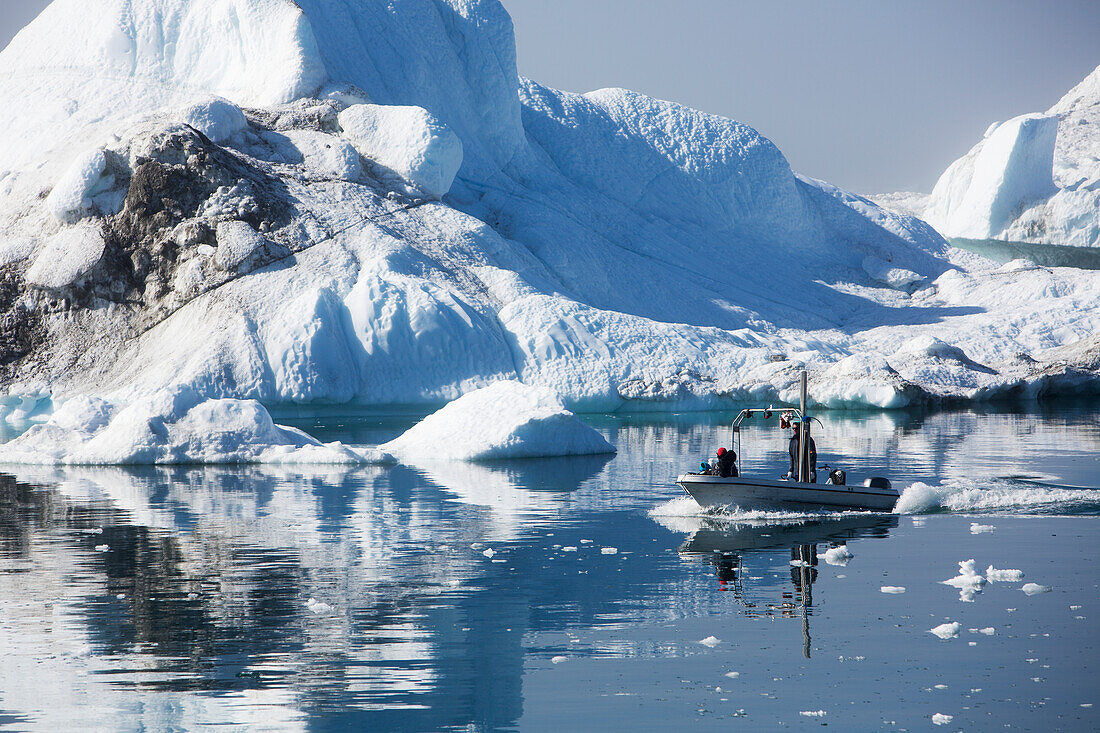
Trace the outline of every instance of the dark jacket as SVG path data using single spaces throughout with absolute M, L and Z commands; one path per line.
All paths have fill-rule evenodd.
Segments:
M 790 468 L 791 477 L 795 480 L 799 479 L 797 465 L 798 457 L 799 437 L 797 433 L 790 439 L 789 446 Z M 808 475 L 809 482 L 816 483 L 816 446 L 812 436 L 809 439 L 809 461 L 808 466 L 804 466 Z
M 736 460 L 736 454 L 732 451 L 726 451 L 723 455 L 718 458 L 718 475 L 722 477 L 737 477 Z

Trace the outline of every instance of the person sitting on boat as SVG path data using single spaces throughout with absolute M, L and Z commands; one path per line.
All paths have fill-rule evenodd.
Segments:
M 790 468 L 786 478 L 790 480 L 798 480 L 798 459 L 800 427 L 800 423 L 792 423 L 792 435 L 789 444 Z M 810 483 L 816 483 L 816 446 L 812 437 L 809 437 L 809 444 L 808 448 L 809 458 L 808 465 L 803 466 L 805 475 Z
M 736 466 L 736 454 L 734 451 L 725 449 L 724 447 L 720 447 L 717 451 L 717 475 L 724 477 L 736 477 L 738 474 Z

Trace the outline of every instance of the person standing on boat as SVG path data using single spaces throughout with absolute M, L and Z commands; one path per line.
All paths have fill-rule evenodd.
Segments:
M 737 457 L 735 452 L 722 447 L 717 450 L 717 474 L 721 477 L 736 477 L 738 474 L 736 466 L 736 459 Z
M 792 423 L 792 435 L 789 444 L 790 469 L 787 477 L 791 480 L 798 480 L 798 465 L 799 437 L 800 423 Z M 808 451 L 809 457 L 808 464 L 804 464 L 804 473 L 808 478 L 808 482 L 812 483 L 816 483 L 816 446 L 812 437 L 809 437 L 809 442 Z

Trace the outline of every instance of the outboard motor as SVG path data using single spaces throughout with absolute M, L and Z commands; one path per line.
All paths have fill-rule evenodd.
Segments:
M 865 479 L 864 484 L 865 487 L 880 489 L 891 489 L 892 487 L 891 483 L 887 478 L 881 477 L 872 477 Z
M 829 474 L 828 483 L 835 485 L 842 486 L 846 485 L 846 472 L 839 469 L 834 469 Z

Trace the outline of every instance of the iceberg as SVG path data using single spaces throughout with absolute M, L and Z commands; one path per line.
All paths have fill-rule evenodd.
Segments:
M 450 460 L 483 461 L 503 459 L 602 454 L 615 452 L 613 446 L 599 433 L 567 410 L 557 396 L 545 389 L 531 387 L 515 381 L 502 381 L 468 393 L 428 416 L 397 438 L 379 447 L 409 462 Z
M 1025 114 L 989 126 L 981 140 L 966 154 L 951 164 L 939 178 L 930 196 L 915 194 L 885 194 L 874 198 L 886 207 L 922 217 L 947 238 L 994 239 L 1015 242 L 1090 247 L 1100 246 L 1100 106 L 1100 65 L 1046 112 Z
M 56 0 L 0 53 L 0 232 L 0 391 L 12 405 L 46 393 L 55 405 L 83 395 L 123 408 L 178 389 L 205 399 L 280 403 L 437 405 L 506 381 L 548 391 L 568 410 L 708 409 L 745 401 L 790 401 L 801 369 L 811 371 L 811 403 L 838 408 L 1049 395 L 1100 390 L 1100 281 L 1070 268 L 991 268 L 981 258 L 963 259 L 929 224 L 795 171 L 772 141 L 747 125 L 619 88 L 569 94 L 517 76 L 511 19 L 497 0 L 405 0 L 368 4 L 349 0 L 105 0 L 92 20 L 78 0 Z M 1034 135 L 1023 127 L 998 155 L 1021 170 L 1035 171 L 1050 124 L 1039 122 Z M 985 202 L 1002 214 L 1042 187 L 1021 184 Z M 270 434 L 255 445 L 291 444 Z M 176 455 L 166 442 L 157 460 Z M 1062 115 L 1055 158 L 1063 151 Z

